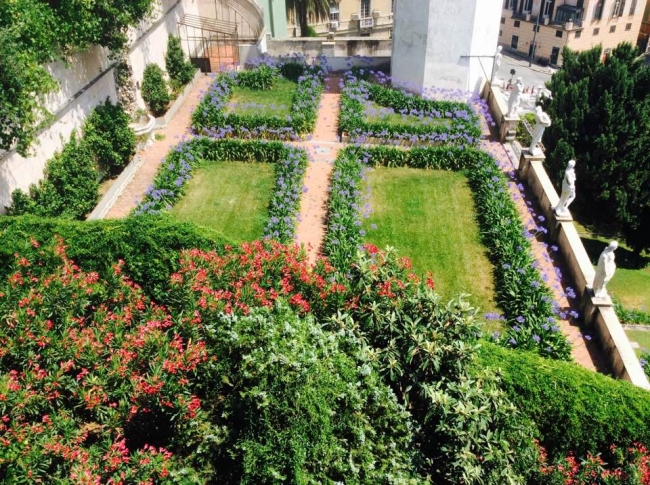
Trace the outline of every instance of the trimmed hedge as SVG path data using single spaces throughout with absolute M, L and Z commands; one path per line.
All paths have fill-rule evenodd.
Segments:
M 167 82 L 164 77 L 163 71 L 156 63 L 151 63 L 146 66 L 144 71 L 141 92 L 141 96 L 151 111 L 156 116 L 160 116 L 166 112 L 168 104 L 172 101 Z
M 230 160 L 247 162 L 270 163 L 274 164 L 276 179 L 274 190 L 268 208 L 269 219 L 265 228 L 265 236 L 290 244 L 294 238 L 296 218 L 298 214 L 303 185 L 304 174 L 307 166 L 307 153 L 302 149 L 289 146 L 279 142 L 266 141 L 218 140 L 205 137 L 198 137 L 180 143 L 171 150 L 165 161 L 160 167 L 152 185 L 147 189 L 144 199 L 134 210 L 134 215 L 161 213 L 171 208 L 185 192 L 186 183 L 192 176 L 192 170 L 206 163 Z
M 478 118 L 468 103 L 459 101 L 441 100 L 427 100 L 411 93 L 368 81 L 357 79 L 354 74 L 347 72 L 341 98 L 341 111 L 339 129 L 342 133 L 348 134 L 353 140 L 363 141 L 369 138 L 373 138 L 388 142 L 402 140 L 414 143 L 420 142 L 450 145 L 475 145 L 482 135 Z M 448 120 L 448 123 L 434 124 L 398 124 L 383 122 L 369 122 L 365 120 L 365 104 L 373 101 L 380 105 L 401 113 Z
M 143 288 L 147 295 L 158 301 L 163 301 L 168 292 L 170 275 L 179 269 L 179 250 L 195 248 L 220 252 L 231 242 L 215 231 L 198 227 L 192 224 L 177 222 L 167 217 L 149 216 L 119 220 L 107 220 L 79 222 L 24 216 L 23 217 L 0 217 L 0 278 L 6 277 L 14 260 L 14 253 L 25 255 L 36 250 L 33 241 L 41 245 L 51 245 L 55 235 L 63 237 L 68 248 L 68 256 L 87 271 L 97 271 L 101 276 L 109 273 L 113 264 L 121 259 L 125 261 L 124 272 Z M 38 271 L 48 271 L 52 268 L 42 267 Z
M 535 351 L 546 357 L 570 360 L 571 346 L 557 325 L 551 292 L 543 282 L 527 236 L 516 207 L 509 194 L 505 177 L 492 156 L 480 150 L 455 147 L 419 147 L 407 150 L 383 146 L 371 147 L 349 147 L 341 151 L 332 175 L 333 182 L 328 214 L 328 230 L 325 240 L 325 253 L 343 270 L 350 267 L 357 249 L 362 242 L 358 226 L 360 219 L 359 211 L 361 192 L 357 189 L 351 192 L 350 187 L 357 187 L 364 165 L 393 167 L 404 166 L 423 169 L 464 170 L 476 203 L 483 242 L 493 263 L 497 304 L 503 310 L 505 320 L 510 328 L 503 336 L 494 337 L 504 345 Z
M 584 456 L 588 453 L 606 452 L 613 443 L 624 447 L 637 441 L 650 446 L 650 393 L 629 383 L 587 370 L 575 364 L 548 360 L 529 352 L 514 352 L 486 342 L 479 351 L 479 366 L 502 370 L 501 386 L 520 410 L 537 424 L 537 436 L 553 458 L 563 456 L 572 450 L 577 456 Z
M 277 139 L 286 140 L 295 139 L 314 130 L 321 95 L 324 88 L 324 73 L 322 69 L 302 66 L 291 68 L 287 63 L 279 69 L 264 64 L 253 70 L 224 73 L 216 77 L 214 81 L 192 115 L 192 127 L 195 132 L 219 138 L 228 137 Z M 233 86 L 239 84 L 254 89 L 271 89 L 274 77 L 285 71 L 291 80 L 301 68 L 304 72 L 297 78 L 298 86 L 292 98 L 291 113 L 285 117 L 269 115 L 243 115 L 226 111 L 228 101 L 232 95 Z

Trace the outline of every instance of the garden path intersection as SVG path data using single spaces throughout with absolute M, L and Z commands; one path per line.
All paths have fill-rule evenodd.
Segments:
M 486 123 L 482 123 L 484 138 L 481 145 L 497 162 L 502 171 L 510 178 L 509 187 L 511 196 L 517 205 L 523 224 L 531 234 L 530 243 L 542 277 L 554 295 L 555 304 L 559 310 L 558 325 L 571 344 L 574 362 L 592 370 L 606 371 L 594 344 L 588 336 L 582 334 L 577 324 L 578 314 L 571 301 L 575 295 L 569 284 L 562 277 L 564 266 L 557 248 L 544 242 L 543 218 L 536 214 L 534 206 L 523 185 L 517 180 L 514 167 L 515 155 L 492 136 Z M 339 141 L 338 128 L 338 119 L 340 111 L 340 78 L 335 75 L 326 78 L 326 89 L 322 96 L 314 132 L 310 139 L 289 144 L 306 149 L 310 160 L 305 175 L 304 188 L 296 230 L 296 241 L 306 249 L 310 264 L 315 262 L 325 237 L 330 177 L 333 165 L 340 150 L 347 145 Z M 164 135 L 163 139 L 154 141 L 152 145 L 138 154 L 145 160 L 106 217 L 117 218 L 126 217 L 144 196 L 165 156 L 181 139 L 190 136 L 191 115 L 212 81 L 212 76 L 204 76 L 196 85 L 179 110 L 166 127 L 157 132 Z

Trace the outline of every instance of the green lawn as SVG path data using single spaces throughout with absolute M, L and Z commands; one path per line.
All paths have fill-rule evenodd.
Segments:
M 640 348 L 635 349 L 636 354 L 639 355 L 643 352 L 650 351 L 650 331 L 638 330 L 630 330 L 626 329 L 625 332 L 628 338 L 631 342 L 635 342 L 639 344 Z
M 172 209 L 172 214 L 179 219 L 217 230 L 232 240 L 237 242 L 254 240 L 262 237 L 268 215 L 267 210 L 275 181 L 274 168 L 272 164 L 222 161 L 208 163 L 194 172 L 193 177 L 188 183 L 186 193 Z
M 233 87 L 233 94 L 228 103 L 227 111 L 243 115 L 274 115 L 282 117 L 290 114 L 293 95 L 297 89 L 297 84 L 284 78 L 279 78 L 275 83 L 271 90 L 257 90 L 236 86 Z
M 650 311 L 650 257 L 646 254 L 639 258 L 635 257 L 631 250 L 619 241 L 619 248 L 615 251 L 617 268 L 614 276 L 607 286 L 608 292 L 620 299 L 624 306 L 633 309 Z M 587 228 L 576 223 L 577 230 L 593 264 L 596 265 L 600 254 L 612 238 L 594 234 Z
M 480 307 L 480 312 L 496 312 L 492 271 L 492 266 L 486 255 L 486 251 L 479 238 L 479 230 L 475 220 L 474 203 L 466 178 L 462 173 L 442 171 L 429 171 L 407 168 L 382 168 L 375 168 L 369 175 L 371 194 L 371 206 L 374 212 L 364 225 L 368 241 L 380 247 L 392 246 L 398 249 L 400 255 L 409 257 L 417 274 L 429 271 L 433 273 L 436 289 L 446 299 L 452 298 L 461 293 L 469 293 L 471 304 Z M 378 228 L 372 229 L 374 223 Z
M 370 123 L 379 122 L 384 122 L 395 125 L 428 125 L 445 124 L 449 125 L 451 121 L 448 119 L 427 117 L 419 118 L 419 116 L 402 114 L 389 108 L 383 107 L 373 102 L 368 102 L 364 108 L 365 121 Z

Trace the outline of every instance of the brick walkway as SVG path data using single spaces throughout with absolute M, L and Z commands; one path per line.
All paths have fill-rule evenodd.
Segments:
M 153 145 L 141 151 L 138 155 L 144 158 L 144 162 L 106 216 L 106 218 L 120 218 L 128 216 L 142 198 L 147 188 L 152 182 L 160 165 L 171 148 L 179 142 L 184 136 L 189 135 L 189 130 L 191 118 L 191 112 L 198 103 L 209 86 L 212 80 L 212 76 L 202 76 L 176 114 L 165 128 L 156 130 L 156 134 L 163 134 L 165 139 L 153 141 Z
M 328 190 L 333 163 L 344 144 L 338 142 L 338 118 L 340 110 L 339 102 L 340 98 L 339 78 L 334 76 L 327 79 L 325 92 L 322 97 L 314 133 L 310 141 L 301 142 L 297 144 L 309 152 L 310 161 L 305 174 L 305 184 L 306 190 L 301 201 L 301 210 L 296 230 L 296 239 L 298 244 L 303 245 L 307 251 L 310 264 L 314 263 L 323 241 L 326 229 L 327 203 L 329 194 Z

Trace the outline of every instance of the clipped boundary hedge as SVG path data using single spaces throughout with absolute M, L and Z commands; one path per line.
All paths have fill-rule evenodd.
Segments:
M 486 342 L 479 350 L 478 366 L 502 370 L 501 386 L 520 410 L 537 424 L 537 436 L 554 459 L 573 451 L 577 456 L 584 456 L 588 453 L 606 452 L 612 444 L 627 446 L 637 441 L 650 446 L 650 393 L 629 383 L 587 370 L 575 364 L 547 360 L 529 352 L 514 352 Z
M 263 64 L 254 70 L 248 71 L 223 73 L 216 77 L 192 115 L 192 127 L 195 132 L 219 138 L 228 137 L 292 140 L 313 131 L 315 126 L 321 95 L 324 89 L 324 70 L 302 66 L 292 69 L 286 63 L 280 69 Z M 233 86 L 243 82 L 250 88 L 272 89 L 271 73 L 287 73 L 288 78 L 293 78 L 300 67 L 304 73 L 297 78 L 298 86 L 292 100 L 291 113 L 285 117 L 269 115 L 245 115 L 226 112 L 227 104 L 232 94 Z
M 112 266 L 119 260 L 124 260 L 124 272 L 143 288 L 146 294 L 158 301 L 164 301 L 170 288 L 170 275 L 179 270 L 179 250 L 197 248 L 222 253 L 224 247 L 232 244 L 223 235 L 215 231 L 161 216 L 146 216 L 116 220 L 99 220 L 82 222 L 26 216 L 12 217 L 0 217 L 0 279 L 7 277 L 15 259 L 14 254 L 19 253 L 26 257 L 36 249 L 34 242 L 43 245 L 52 245 L 55 234 L 61 236 L 68 247 L 67 255 L 86 271 L 95 271 L 102 275 L 110 274 Z M 43 266 L 37 271 L 47 271 L 53 269 Z
M 328 214 L 328 228 L 324 243 L 325 253 L 339 268 L 349 268 L 361 243 L 360 222 L 361 192 L 359 188 L 364 166 L 410 167 L 414 168 L 465 171 L 475 199 L 482 238 L 494 267 L 495 286 L 497 290 L 496 300 L 510 329 L 502 336 L 495 337 L 502 345 L 537 351 L 542 355 L 558 359 L 570 359 L 571 346 L 557 325 L 551 292 L 543 282 L 517 210 L 508 192 L 506 180 L 494 159 L 488 153 L 475 149 L 463 149 L 456 147 L 419 147 L 406 150 L 382 146 L 370 147 L 349 147 L 341 151 L 334 167 Z
M 341 99 L 341 112 L 339 126 L 340 131 L 350 136 L 353 141 L 363 141 L 369 139 L 376 139 L 387 142 L 404 140 L 413 143 L 419 142 L 452 145 L 474 145 L 482 137 L 478 118 L 468 103 L 459 101 L 443 100 L 427 100 L 408 92 L 359 79 L 349 72 L 345 76 Z M 449 124 L 422 125 L 408 124 L 395 124 L 384 122 L 366 122 L 364 104 L 369 101 L 373 101 L 382 106 L 391 108 L 396 111 L 429 117 L 450 120 Z
M 134 215 L 161 213 L 171 208 L 185 192 L 187 182 L 192 176 L 192 170 L 205 163 L 221 161 L 266 162 L 274 164 L 276 177 L 275 187 L 268 208 L 269 219 L 266 225 L 264 237 L 273 238 L 285 243 L 293 242 L 296 220 L 299 211 L 304 175 L 307 165 L 307 153 L 302 149 L 288 146 L 280 142 L 266 141 L 218 140 L 205 137 L 198 137 L 191 140 L 181 142 L 172 149 L 160 167 L 152 185 L 147 189 L 144 199 L 134 210 Z

